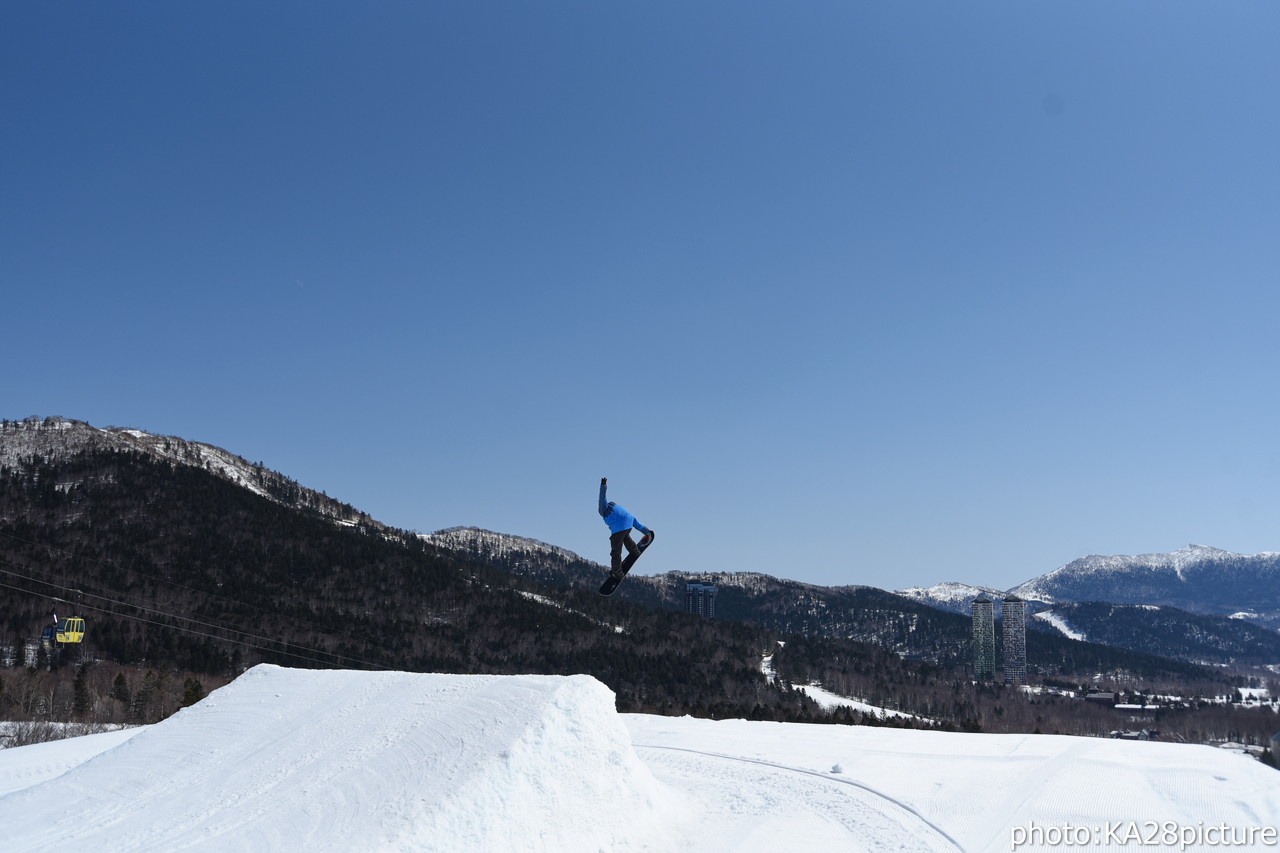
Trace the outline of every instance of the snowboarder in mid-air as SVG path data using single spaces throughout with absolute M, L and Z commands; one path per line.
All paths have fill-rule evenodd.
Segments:
M 607 478 L 601 478 L 598 511 L 610 531 L 611 572 L 599 591 L 604 595 L 611 594 L 642 553 L 653 542 L 654 532 L 640 522 L 627 510 L 606 498 Z M 632 538 L 630 532 L 632 528 L 642 532 L 642 537 L 638 545 Z M 624 546 L 628 553 L 626 558 L 621 557 Z

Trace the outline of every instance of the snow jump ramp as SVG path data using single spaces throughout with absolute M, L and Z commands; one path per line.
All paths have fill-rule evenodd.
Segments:
M 637 825 L 660 829 L 679 806 L 633 750 L 629 733 L 615 711 L 613 693 L 591 677 L 432 675 L 391 672 L 311 671 L 259 665 L 200 702 L 56 778 L 0 798 L 0 820 L 7 853 L 67 848 L 120 851 L 409 851 L 577 851 L 664 849 L 662 837 L 636 838 Z

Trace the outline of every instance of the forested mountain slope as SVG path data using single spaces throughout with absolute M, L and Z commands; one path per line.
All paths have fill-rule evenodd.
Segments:
M 600 600 L 594 593 L 550 590 L 518 577 L 433 547 L 402 531 L 339 524 L 330 516 L 281 503 L 211 471 L 129 447 L 89 447 L 7 463 L 0 474 L 0 644 L 19 648 L 36 636 L 52 610 L 88 618 L 91 630 L 77 654 L 93 659 L 225 673 L 262 660 L 294 666 L 328 666 L 450 672 L 586 672 L 614 687 L 624 708 L 677 711 L 712 707 L 806 717 L 812 704 L 765 681 L 758 660 L 773 638 L 757 629 Z
M 604 568 L 556 546 L 490 533 L 453 530 L 426 537 L 387 527 L 351 508 L 222 451 L 189 451 L 193 443 L 58 421 L 0 427 L 0 648 L 22 650 L 54 611 L 85 616 L 91 627 L 84 643 L 54 655 L 53 674 L 79 662 L 232 675 L 261 660 L 285 665 L 443 672 L 592 674 L 617 691 L 620 710 L 797 720 L 833 719 L 787 681 L 821 681 L 932 720 L 896 723 L 1014 729 L 1026 722 L 997 710 L 1010 700 L 1003 687 L 974 689 L 968 669 L 969 621 L 884 591 L 863 587 L 826 588 L 754 574 L 635 576 L 611 599 L 596 594 Z M 1027 652 L 1038 675 L 1081 683 L 1100 674 L 1151 685 L 1225 682 L 1226 676 L 1160 658 L 1033 631 Z M 720 619 L 708 620 L 680 612 L 686 579 L 718 583 Z M 1068 731 L 1081 722 L 1068 705 L 1053 717 L 1056 730 Z M 780 680 L 767 679 L 760 662 L 771 654 Z M 0 672 L 11 686 L 23 679 L 17 666 Z M 15 695 L 0 682 L 0 706 Z M 840 710 L 834 718 L 854 722 L 859 715 Z

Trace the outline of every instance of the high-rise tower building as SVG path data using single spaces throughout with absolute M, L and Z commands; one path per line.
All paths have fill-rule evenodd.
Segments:
M 691 582 L 686 584 L 687 608 L 689 613 L 709 618 L 715 618 L 716 612 L 716 598 L 718 591 L 718 586 Z
M 993 680 L 995 672 L 995 652 L 994 607 L 992 600 L 983 595 L 976 598 L 972 605 L 972 620 L 974 667 L 975 678 L 979 680 Z
M 1002 609 L 1003 663 L 1005 678 L 1007 682 L 1018 684 L 1026 684 L 1027 674 L 1025 602 L 1016 596 L 1009 596 L 1004 599 Z

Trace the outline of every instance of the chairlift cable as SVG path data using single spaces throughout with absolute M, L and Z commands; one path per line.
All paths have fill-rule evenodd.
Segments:
M 223 603 L 256 610 L 274 620 L 287 619 L 295 625 L 322 632 L 326 629 L 322 626 L 306 618 L 290 614 L 279 614 L 259 606 L 215 593 L 205 591 L 174 581 L 162 578 L 113 562 L 82 555 L 51 545 L 27 539 L 17 535 L 0 530 L 0 535 L 32 546 L 44 548 L 72 559 L 77 559 L 129 573 L 137 577 Z M 193 617 L 175 616 L 174 618 L 194 619 Z M 37 582 L 54 584 L 52 581 L 39 580 Z
M 0 574 L 45 585 L 81 599 L 87 597 L 150 614 L 242 636 L 247 639 L 217 635 L 97 606 L 83 601 L 70 602 L 82 608 L 168 629 L 178 630 L 193 635 L 252 648 L 270 654 L 282 654 L 320 664 L 346 661 L 375 669 L 391 669 L 385 665 L 326 650 L 263 636 L 212 622 L 207 622 L 191 617 L 165 612 L 152 607 L 125 600 L 95 594 L 54 582 L 0 568 Z M 279 643 L 319 655 L 327 655 L 327 661 L 305 655 L 277 650 L 261 644 Z M 23 588 L 0 582 L 0 586 L 38 597 L 55 598 L 49 593 Z M 0 556 L 0 562 L 20 568 L 30 569 Z
M 290 651 L 269 648 L 246 641 L 194 630 L 112 610 L 86 603 L 83 608 L 113 616 L 155 626 L 167 630 L 174 630 L 224 643 L 239 645 L 272 655 L 282 655 L 313 663 L 327 666 L 337 662 L 347 661 L 376 669 L 389 670 L 387 666 L 325 651 L 291 643 L 285 645 L 325 655 L 329 659 L 321 659 Z M 40 593 L 0 581 L 0 587 L 39 597 Z

